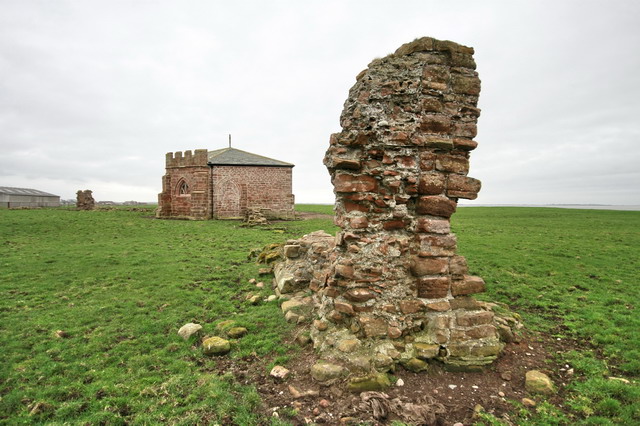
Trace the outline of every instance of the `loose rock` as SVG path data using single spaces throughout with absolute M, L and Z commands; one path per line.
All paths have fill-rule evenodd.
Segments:
M 526 373 L 525 382 L 525 387 L 528 392 L 549 395 L 554 393 L 555 389 L 553 383 L 549 377 L 545 374 L 537 370 L 531 370 Z
M 215 336 L 208 338 L 203 341 L 203 349 L 205 354 L 210 355 L 224 355 L 230 351 L 230 342 L 220 337 Z
M 184 325 L 178 330 L 178 335 L 182 337 L 185 341 L 186 340 L 193 335 L 198 333 L 202 330 L 202 326 L 199 324 L 192 323 L 188 323 Z
M 275 378 L 278 379 L 284 379 L 289 376 L 290 372 L 289 370 L 282 366 L 275 365 L 272 369 L 270 373 L 270 376 Z

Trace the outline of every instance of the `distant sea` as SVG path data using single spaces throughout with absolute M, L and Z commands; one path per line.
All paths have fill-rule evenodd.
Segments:
M 537 207 L 556 208 L 579 209 L 613 210 L 628 211 L 640 211 L 640 205 L 614 205 L 592 204 L 540 204 L 458 204 L 459 207 Z

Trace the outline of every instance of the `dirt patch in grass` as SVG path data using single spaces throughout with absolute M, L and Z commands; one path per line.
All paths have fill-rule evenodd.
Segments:
M 571 375 L 555 355 L 579 348 L 577 342 L 530 334 L 520 342 L 507 345 L 498 360 L 481 372 L 472 373 L 447 371 L 438 363 L 433 364 L 430 372 L 414 373 L 399 367 L 394 375 L 397 380 L 404 382 L 402 386 L 393 386 L 384 392 L 390 400 L 397 398 L 406 403 L 423 404 L 428 403 L 441 409 L 435 424 L 473 423 L 474 407 L 480 405 L 485 412 L 508 421 L 510 412 L 514 411 L 514 401 L 519 402 L 524 398 L 537 399 L 525 391 L 525 371 L 536 369 L 543 371 L 551 377 L 558 389 L 558 393 L 546 400 L 557 406 L 562 405 L 565 386 Z M 312 347 L 307 347 L 286 364 L 291 373 L 285 380 L 278 380 L 269 376 L 263 358 L 249 357 L 242 359 L 221 359 L 216 363 L 218 374 L 231 374 L 242 384 L 253 384 L 263 399 L 263 415 L 276 416 L 295 425 L 313 422 L 317 423 L 332 424 L 367 422 L 373 425 L 385 425 L 401 418 L 391 412 L 384 418 L 375 418 L 371 405 L 363 402 L 361 395 L 346 391 L 343 382 L 324 387 L 313 380 L 309 374 L 309 369 L 317 359 Z M 311 395 L 296 398 L 292 393 L 291 386 L 301 393 L 312 391 Z

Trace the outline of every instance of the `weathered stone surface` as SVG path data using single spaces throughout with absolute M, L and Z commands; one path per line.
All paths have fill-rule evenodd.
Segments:
M 483 279 L 479 277 L 475 276 L 471 276 L 465 275 L 462 280 L 452 280 L 452 286 L 451 291 L 453 296 L 459 296 L 480 293 L 485 291 L 485 283 Z
M 210 355 L 223 355 L 229 352 L 231 348 L 229 341 L 220 337 L 216 336 L 205 339 L 202 343 L 203 350 L 205 354 Z
M 356 392 L 379 391 L 384 390 L 390 387 L 391 383 L 387 374 L 383 373 L 374 373 L 367 376 L 361 377 L 355 377 L 349 380 L 347 387 L 348 391 Z
M 445 197 L 439 196 L 424 196 L 419 198 L 416 204 L 416 213 L 420 214 L 436 216 L 448 218 L 456 211 L 456 202 Z
M 340 118 L 341 131 L 331 136 L 324 162 L 331 176 L 335 195 L 335 224 L 340 227 L 333 246 L 326 245 L 314 258 L 309 256 L 303 239 L 286 243 L 300 246 L 299 257 L 284 260 L 293 287 L 301 284 L 313 292 L 315 303 L 310 333 L 316 349 L 329 358 L 336 357 L 352 371 L 366 368 L 377 355 L 364 353 L 379 344 L 390 344 L 381 355 L 406 364 L 412 359 L 419 371 L 425 359 L 437 358 L 447 364 L 468 370 L 491 362 L 502 348 L 493 318 L 469 295 L 484 291 L 485 283 L 480 277 L 469 276 L 466 260 L 456 254 L 457 240 L 451 232 L 450 217 L 456 211 L 458 198 L 474 199 L 481 187 L 481 182 L 468 176 L 470 152 L 476 147 L 477 119 L 480 113 L 477 104 L 480 86 L 472 49 L 452 42 L 421 38 L 401 47 L 394 54 L 374 61 L 358 77 L 349 94 Z
M 414 372 L 418 372 L 427 371 L 429 368 L 429 364 L 425 361 L 415 357 L 402 361 L 402 366 L 408 370 Z
M 541 394 L 550 395 L 555 393 L 555 388 L 550 378 L 545 374 L 537 370 L 526 371 L 525 380 L 525 387 L 528 392 L 536 394 Z
M 283 249 L 284 253 L 285 256 L 289 258 L 296 258 L 299 256 L 300 252 L 300 246 L 298 245 L 284 245 Z
M 282 380 L 288 377 L 290 373 L 290 371 L 284 367 L 283 366 L 275 365 L 270 372 L 270 376 L 280 380 Z
M 188 323 L 184 325 L 178 330 L 178 335 L 184 339 L 186 340 L 193 335 L 198 333 L 202 330 L 202 326 L 199 324 L 192 323 Z
M 339 365 L 321 361 L 312 366 L 310 372 L 311 376 L 316 380 L 320 382 L 326 382 L 333 381 L 347 375 L 347 369 Z
M 333 180 L 334 187 L 336 192 L 347 192 L 351 193 L 356 192 L 362 192 L 373 191 L 378 188 L 377 180 L 371 176 L 363 175 L 337 174 Z
M 236 339 L 245 336 L 248 332 L 248 330 L 244 327 L 233 327 L 227 331 L 227 335 L 228 337 Z
M 426 258 L 416 257 L 412 260 L 410 269 L 412 274 L 417 277 L 428 275 L 432 275 L 445 274 L 448 272 L 449 264 L 448 258 L 442 257 Z

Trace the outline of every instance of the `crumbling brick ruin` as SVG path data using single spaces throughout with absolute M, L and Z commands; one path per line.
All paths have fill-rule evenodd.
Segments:
M 76 208 L 80 210 L 93 210 L 95 207 L 95 201 L 92 195 L 92 190 L 78 190 L 77 193 Z
M 416 371 L 426 368 L 428 361 L 436 359 L 456 368 L 476 368 L 494 360 L 502 348 L 493 314 L 470 296 L 485 290 L 483 278 L 469 275 L 466 259 L 456 254 L 456 236 L 450 232 L 450 217 L 456 210 L 458 198 L 475 199 L 482 184 L 469 176 L 469 152 L 475 148 L 476 124 L 480 111 L 477 106 L 480 85 L 472 49 L 449 41 L 421 38 L 400 47 L 394 54 L 375 60 L 357 76 L 357 82 L 351 89 L 341 116 L 342 131 L 331 136 L 324 162 L 330 172 L 335 194 L 335 222 L 340 228 L 333 247 L 322 256 L 327 262 L 317 262 L 318 238 L 326 243 L 326 236 L 312 235 L 299 241 L 290 241 L 284 251 L 294 253 L 276 271 L 276 282 L 281 290 L 286 283 L 305 282 L 315 293 L 314 319 L 311 335 L 323 358 L 345 365 L 349 370 L 388 369 L 398 362 Z M 311 255 L 315 265 L 326 265 L 306 274 L 300 272 Z

